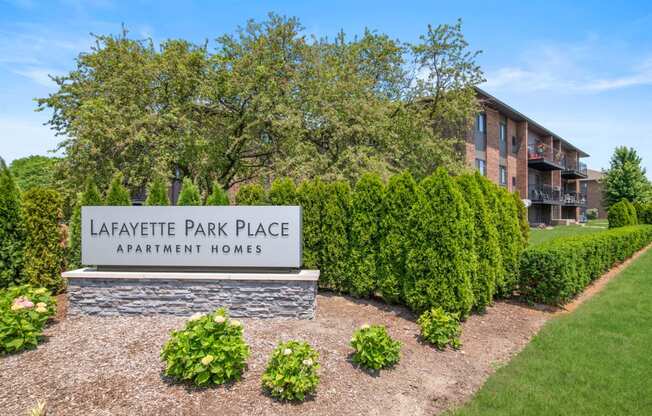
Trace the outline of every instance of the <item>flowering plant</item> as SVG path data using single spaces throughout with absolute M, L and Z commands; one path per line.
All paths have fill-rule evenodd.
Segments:
M 380 325 L 362 325 L 354 334 L 351 340 L 351 345 L 355 351 L 352 358 L 353 362 L 365 368 L 375 370 L 392 366 L 399 362 L 401 343 L 392 339 L 387 333 L 385 327 Z
M 223 307 L 210 314 L 196 314 L 191 317 L 183 330 L 173 332 L 170 338 L 161 351 L 161 357 L 166 363 L 165 374 L 172 377 L 183 380 L 189 380 L 198 385 L 220 384 L 239 379 L 244 371 L 250 351 L 248 345 L 244 342 L 242 325 L 236 320 L 231 320 Z
M 306 342 L 292 340 L 284 343 L 280 343 L 274 351 L 262 378 L 263 387 L 274 397 L 285 400 L 305 400 L 306 395 L 314 392 L 319 382 L 317 371 L 319 367 L 318 361 L 319 354 Z
M 12 353 L 27 349 L 36 347 L 42 335 L 42 330 L 49 319 L 56 311 L 56 303 L 46 288 L 34 288 L 29 285 L 11 287 L 0 292 L 0 354 Z
M 459 348 L 461 344 L 459 337 L 461 330 L 459 322 L 459 315 L 455 313 L 447 313 L 440 307 L 424 312 L 418 320 L 421 330 L 421 337 L 426 341 L 432 344 L 438 349 L 442 349 L 449 345 L 454 348 Z

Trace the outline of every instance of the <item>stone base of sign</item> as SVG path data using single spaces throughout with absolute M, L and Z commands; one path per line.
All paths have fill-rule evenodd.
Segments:
M 79 269 L 62 273 L 68 282 L 69 313 L 73 315 L 98 315 L 102 316 L 166 314 L 188 316 L 197 312 L 208 313 L 219 307 L 226 307 L 232 317 L 313 319 L 315 314 L 318 270 L 303 270 L 293 273 L 238 273 L 99 271 L 92 269 Z

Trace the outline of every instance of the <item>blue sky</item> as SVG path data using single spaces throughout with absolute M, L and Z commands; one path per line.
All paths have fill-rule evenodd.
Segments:
M 483 88 L 591 154 L 589 166 L 597 169 L 606 167 L 614 147 L 618 145 L 633 146 L 638 150 L 648 171 L 648 177 L 652 177 L 652 24 L 652 2 L 639 1 L 621 2 L 553 1 L 449 1 L 400 2 L 370 1 L 273 1 L 265 2 L 241 1 L 168 2 L 164 1 L 56 0 L 39 2 L 27 0 L 0 1 L 0 155 L 9 161 L 29 154 L 46 154 L 59 140 L 44 124 L 49 114 L 35 112 L 34 98 L 45 96 L 54 89 L 47 75 L 64 73 L 72 69 L 78 53 L 89 49 L 92 41 L 91 33 L 106 34 L 119 32 L 123 22 L 135 37 L 151 37 L 157 42 L 170 38 L 183 38 L 198 42 L 208 41 L 245 23 L 248 18 L 261 19 L 270 11 L 299 17 L 308 33 L 331 36 L 341 29 L 350 34 L 361 33 L 367 26 L 404 41 L 416 41 L 428 24 L 451 23 L 461 16 L 464 23 L 464 32 L 472 48 L 484 51 L 479 58 L 487 79 Z

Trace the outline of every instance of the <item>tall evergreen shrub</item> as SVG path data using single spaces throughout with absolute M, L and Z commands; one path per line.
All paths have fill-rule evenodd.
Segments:
M 96 206 L 103 205 L 102 199 L 98 189 L 93 181 L 90 179 L 86 182 L 85 191 L 77 194 L 77 201 L 70 220 L 69 233 L 68 268 L 76 268 L 81 266 L 81 206 Z
M 351 206 L 351 189 L 347 181 L 335 181 L 325 185 L 321 220 L 320 247 L 320 261 L 321 265 L 320 286 L 339 291 L 344 291 L 348 268 L 349 244 L 348 235 Z
M 24 194 L 24 220 L 26 237 L 24 254 L 25 258 L 24 275 L 26 282 L 37 287 L 46 287 L 54 293 L 60 293 L 66 287 L 61 275 L 65 263 L 64 252 L 60 224 L 63 215 L 62 211 L 63 199 L 55 190 L 36 187 L 31 189 Z
M 379 253 L 378 290 L 385 301 L 395 303 L 402 301 L 403 280 L 409 278 L 406 267 L 407 252 L 412 231 L 408 224 L 411 209 L 418 199 L 421 189 L 409 171 L 390 177 L 384 197 L 383 206 L 384 215 L 382 219 L 380 228 L 381 232 Z
M 472 234 L 473 221 L 459 188 L 453 179 L 441 167 L 432 175 L 424 179 L 420 184 L 423 190 L 411 211 L 409 225 L 413 231 L 408 250 L 407 267 L 407 277 L 405 281 L 404 297 L 408 306 L 419 314 L 433 307 L 441 307 L 448 312 L 459 313 L 462 318 L 468 315 L 474 302 L 471 280 L 471 273 L 474 267 L 472 263 L 476 261 L 475 253 L 466 249 L 469 245 L 468 239 Z
M 325 190 L 326 186 L 320 178 L 302 182 L 297 189 L 297 199 L 302 208 L 303 222 L 303 262 L 305 268 L 316 269 L 320 269 L 322 265 L 320 261 L 320 257 L 322 252 L 322 218 L 325 196 Z
M 267 203 L 267 199 L 265 191 L 263 187 L 259 184 L 243 184 L 238 190 L 236 197 L 236 205 L 264 205 Z
M 529 243 L 530 228 L 528 219 L 527 210 L 522 200 L 518 191 L 511 194 L 518 213 L 519 226 L 521 233 L 523 247 L 527 247 Z
M 474 229 L 473 241 L 478 263 L 477 269 L 473 270 L 472 285 L 475 301 L 474 306 L 479 310 L 484 310 L 492 301 L 495 290 L 497 276 L 502 272 L 502 258 L 499 246 L 498 235 L 494 218 L 490 213 L 483 194 L 474 175 L 463 175 L 458 178 L 459 186 L 473 216 Z
M 297 191 L 294 182 L 288 178 L 278 178 L 273 181 L 267 196 L 268 202 L 272 205 L 297 205 Z
M 628 200 L 624 199 L 614 204 L 609 208 L 608 214 L 608 218 L 609 228 L 615 228 L 637 224 L 637 219 L 636 210 Z
M 201 206 L 201 198 L 200 193 L 198 188 L 195 184 L 188 176 L 183 179 L 182 185 L 177 203 L 178 206 Z
M 222 187 L 218 182 L 213 182 L 212 189 L 211 193 L 205 201 L 205 205 L 210 206 L 219 206 L 230 205 L 228 194 Z
M 9 170 L 0 158 L 0 289 L 20 282 L 23 262 L 24 236 L 23 222 L 21 213 L 20 196 L 18 189 Z
M 129 192 L 123 184 L 124 176 L 118 171 L 113 177 L 106 195 L 106 205 L 111 206 L 131 206 L 131 200 Z
M 149 184 L 147 197 L 144 205 L 151 206 L 166 206 L 170 205 L 166 183 L 163 178 L 157 177 Z
M 371 295 L 377 286 L 377 263 L 380 244 L 380 223 L 382 219 L 384 187 L 379 175 L 368 173 L 361 176 L 356 185 L 352 196 L 349 234 L 350 254 L 350 260 L 346 282 L 346 291 L 355 297 L 363 297 Z

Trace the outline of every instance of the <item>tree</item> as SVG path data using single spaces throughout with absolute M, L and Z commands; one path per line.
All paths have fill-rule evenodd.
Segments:
M 78 194 L 77 202 L 73 210 L 73 213 L 70 220 L 69 233 L 68 268 L 76 268 L 82 266 L 81 257 L 81 208 L 84 206 L 97 206 L 104 205 L 101 196 L 97 187 L 93 181 L 89 179 L 86 183 L 85 191 Z
M 106 193 L 106 205 L 111 206 L 132 206 L 131 199 L 128 189 L 123 185 L 123 181 L 124 177 L 120 172 L 116 172 L 113 176 L 113 178 L 108 189 Z
M 384 214 L 380 226 L 380 236 L 378 283 L 378 289 L 385 302 L 396 303 L 403 299 L 404 280 L 409 279 L 406 267 L 407 253 L 412 232 L 411 228 L 407 225 L 409 220 L 412 207 L 417 202 L 421 189 L 416 181 L 409 171 L 405 171 L 400 174 L 391 177 L 388 183 L 383 202 L 383 210 Z
M 476 260 L 475 252 L 468 250 L 473 224 L 472 218 L 458 186 L 445 170 L 440 168 L 432 175 L 421 181 L 422 190 L 410 213 L 409 227 L 414 230 L 409 245 L 407 259 L 407 276 L 404 289 L 404 298 L 408 306 L 418 314 L 435 307 L 440 307 L 448 312 L 459 313 L 461 318 L 467 317 L 474 303 L 471 279 Z
M 603 197 L 605 205 L 607 209 L 623 199 L 633 202 L 644 202 L 649 201 L 652 196 L 652 186 L 646 176 L 646 170 L 641 166 L 642 160 L 638 155 L 635 149 L 622 146 L 616 148 L 610 162 L 610 168 L 605 173 L 603 181 Z
M 36 155 L 26 157 L 13 160 L 9 168 L 14 179 L 19 189 L 24 192 L 36 186 L 56 189 L 58 186 L 58 179 L 56 173 L 57 166 L 60 161 L 60 158 Z
M 499 245 L 498 234 L 494 220 L 490 212 L 477 180 L 474 176 L 479 175 L 476 171 L 475 175 L 461 175 L 457 180 L 463 195 L 472 213 L 474 225 L 473 242 L 478 261 L 478 266 L 476 270 L 472 270 L 473 275 L 471 279 L 475 301 L 474 306 L 481 311 L 491 304 L 495 291 L 497 278 L 502 271 L 502 258 Z
M 357 297 L 366 297 L 373 293 L 377 285 L 377 254 L 379 250 L 380 228 L 383 212 L 384 184 L 378 175 L 368 173 L 363 175 L 355 186 L 351 200 L 349 239 L 350 254 L 347 278 L 345 284 L 347 292 Z
M 65 264 L 65 260 L 60 223 L 63 217 L 62 208 L 63 201 L 60 195 L 52 189 L 34 187 L 25 193 L 23 201 L 25 230 L 26 234 L 24 256 L 24 275 L 26 282 L 38 287 L 46 287 L 54 293 L 60 293 L 66 287 L 61 275 Z
M 213 182 L 212 189 L 211 193 L 205 201 L 205 205 L 210 206 L 214 206 L 229 205 L 230 203 L 228 193 L 221 187 L 219 183 Z
M 198 188 L 190 178 L 186 177 L 183 180 L 182 185 L 177 203 L 178 206 L 201 206 L 201 198 L 200 193 Z
M 163 178 L 157 177 L 149 184 L 148 189 L 147 197 L 144 205 L 151 206 L 166 206 L 170 205 L 166 183 Z
M 0 289 L 19 283 L 21 279 L 21 273 L 23 262 L 24 238 L 24 231 L 19 191 L 13 179 L 11 172 L 6 166 L 4 161 L 0 157 Z
M 236 197 L 236 205 L 265 205 L 267 202 L 267 197 L 264 188 L 259 184 L 243 184 L 238 190 Z
M 321 228 L 320 240 L 321 240 L 319 257 L 321 266 L 320 271 L 320 287 L 343 292 L 345 288 L 345 283 L 348 271 L 349 249 L 348 233 L 349 229 L 349 219 L 351 212 L 351 189 L 347 181 L 332 181 L 324 186 L 324 197 L 320 224 Z
M 284 178 L 282 179 L 276 179 L 273 181 L 268 194 L 268 200 L 271 205 L 297 205 L 297 191 L 294 182 L 288 178 Z

